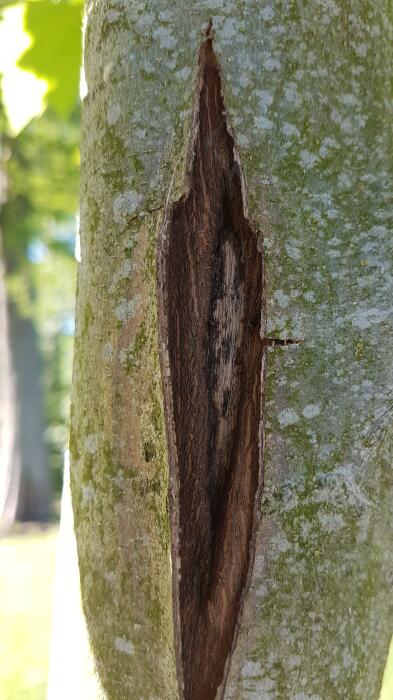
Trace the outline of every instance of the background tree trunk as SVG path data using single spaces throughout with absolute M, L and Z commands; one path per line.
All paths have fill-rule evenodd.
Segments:
M 2 261 L 0 258 L 0 412 L 0 534 L 5 533 L 14 522 L 18 500 L 20 477 L 20 464 L 16 447 L 16 426 L 14 374 L 12 370 L 7 302 L 4 278 L 4 270 Z
M 243 169 L 249 217 L 264 236 L 267 331 L 270 337 L 300 339 L 295 345 L 265 347 L 267 365 L 264 389 L 264 488 L 255 555 L 235 646 L 227 664 L 225 698 L 280 698 L 285 699 L 378 698 L 392 627 L 393 517 L 392 438 L 392 126 L 392 19 L 389 4 L 383 0 L 252 3 L 245 2 L 148 3 L 97 0 L 87 3 L 85 58 L 87 93 L 84 106 L 82 156 L 81 240 L 71 438 L 73 504 L 84 610 L 100 680 L 107 698 L 178 698 L 175 668 L 169 522 L 167 508 L 168 471 L 157 341 L 156 244 L 166 202 L 175 202 L 186 189 L 187 147 L 198 49 L 209 20 L 213 17 L 214 47 L 221 66 L 224 100 Z
M 4 332 L 2 336 L 3 350 L 2 358 L 3 428 L 4 439 L 1 456 L 1 529 L 4 533 L 13 524 L 14 520 L 46 522 L 50 514 L 50 480 L 44 436 L 44 428 L 42 390 L 41 386 L 42 372 L 35 329 L 31 320 L 20 316 L 14 304 L 7 301 L 4 285 L 0 300 L 3 305 L 2 318 L 2 328 Z
M 45 430 L 43 410 L 42 382 L 42 365 L 39 353 L 37 336 L 32 319 L 22 317 L 13 303 L 8 303 L 8 312 L 13 373 L 15 384 L 16 441 L 14 458 L 19 465 L 20 475 L 16 515 L 18 521 L 33 521 L 44 522 L 48 520 L 50 512 L 50 479 L 44 435 Z

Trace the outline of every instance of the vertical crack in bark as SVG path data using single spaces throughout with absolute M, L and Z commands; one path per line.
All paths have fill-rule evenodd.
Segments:
M 199 52 L 199 73 L 190 150 L 188 188 L 186 194 L 168 209 L 160 237 L 158 257 L 158 295 L 160 342 L 170 474 L 170 514 L 171 518 L 176 647 L 180 694 L 185 700 L 210 700 L 222 695 L 228 663 L 235 639 L 251 562 L 259 491 L 261 482 L 261 375 L 265 346 L 260 337 L 261 317 L 263 302 L 262 256 L 257 246 L 257 233 L 245 216 L 241 173 L 225 114 L 218 63 L 209 34 Z

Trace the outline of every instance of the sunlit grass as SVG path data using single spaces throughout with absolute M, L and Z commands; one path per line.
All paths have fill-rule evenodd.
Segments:
M 386 663 L 383 679 L 381 692 L 379 700 L 392 700 L 393 696 L 393 636 L 392 638 Z
M 4 700 L 45 700 L 48 670 L 52 593 L 55 563 L 55 550 L 57 531 L 52 528 L 46 531 L 36 531 L 25 534 L 20 534 L 0 540 L 0 697 Z

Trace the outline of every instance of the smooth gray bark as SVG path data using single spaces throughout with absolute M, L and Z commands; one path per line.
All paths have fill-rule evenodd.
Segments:
M 393 515 L 392 440 L 392 317 L 393 257 L 392 216 L 393 34 L 391 4 L 382 0 L 249 2 L 241 0 L 168 3 L 95 0 L 87 3 L 85 68 L 88 92 L 84 105 L 81 220 L 82 261 L 79 272 L 71 447 L 73 500 L 84 609 L 99 675 L 107 698 L 177 698 L 174 668 L 169 540 L 166 495 L 168 479 L 156 332 L 155 247 L 164 205 L 182 194 L 197 51 L 209 19 L 213 18 L 216 51 L 221 64 L 225 100 L 244 171 L 249 215 L 264 235 L 268 331 L 271 336 L 301 338 L 299 346 L 269 349 L 265 398 L 265 483 L 256 557 L 224 697 L 237 699 L 328 700 L 332 698 L 378 699 L 392 628 Z

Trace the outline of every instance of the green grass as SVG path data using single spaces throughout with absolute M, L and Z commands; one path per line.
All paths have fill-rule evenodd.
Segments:
M 57 537 L 57 529 L 53 528 L 45 531 L 36 530 L 0 539 L 0 700 L 46 700 L 53 582 L 55 565 L 55 552 Z M 393 639 L 392 641 L 387 662 L 379 700 L 391 700 L 393 696 Z
M 49 653 L 52 593 L 55 563 L 55 549 L 58 530 L 52 528 L 45 531 L 36 530 L 0 539 L 0 697 L 4 700 L 45 700 L 46 693 Z

